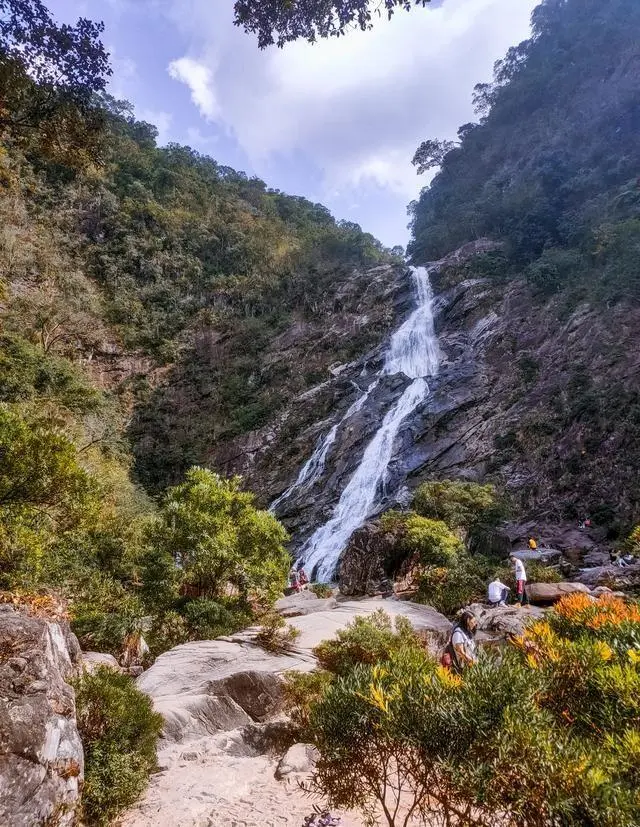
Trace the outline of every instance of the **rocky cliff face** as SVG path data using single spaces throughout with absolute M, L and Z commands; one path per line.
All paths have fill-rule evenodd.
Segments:
M 436 292 L 435 318 L 442 358 L 438 376 L 430 382 L 430 395 L 401 428 L 390 467 L 383 508 L 407 501 L 410 490 L 427 478 L 461 478 L 494 482 L 510 495 L 515 513 L 541 523 L 572 522 L 588 514 L 611 534 L 640 516 L 640 488 L 635 471 L 640 460 L 640 309 L 623 303 L 601 308 L 562 294 L 548 301 L 534 296 L 524 280 L 498 284 L 486 279 L 464 279 L 464 261 L 495 246 L 485 241 L 469 244 L 433 267 L 432 280 Z M 338 422 L 379 368 L 387 341 L 348 364 L 334 367 L 326 381 L 290 401 L 276 422 L 243 438 L 214 457 L 215 464 L 246 474 L 250 486 L 260 492 L 265 503 L 290 486 L 318 440 Z M 385 377 L 364 405 L 337 434 L 326 458 L 326 470 L 314 485 L 298 488 L 278 508 L 278 513 L 293 533 L 295 547 L 328 517 L 387 410 L 408 384 L 402 375 Z M 413 303 L 409 273 L 386 270 L 369 287 L 379 292 L 379 304 L 398 325 Z M 281 358 L 292 357 L 285 342 Z M 296 347 L 293 332 L 289 347 Z
M 25 614 L 8 605 L 0 605 L 0 755 L 0 824 L 16 827 L 68 827 L 76 822 L 75 815 L 82 785 L 84 762 L 82 746 L 76 725 L 74 692 L 66 681 L 76 673 L 79 666 L 80 648 L 76 639 L 65 622 L 52 622 Z

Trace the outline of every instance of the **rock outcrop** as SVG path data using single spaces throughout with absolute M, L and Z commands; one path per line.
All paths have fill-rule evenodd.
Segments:
M 557 583 L 528 583 L 526 587 L 526 594 L 529 601 L 535 604 L 542 605 L 550 605 L 556 602 L 566 595 L 578 592 L 590 594 L 591 590 L 586 586 L 578 582 L 559 582 Z
M 503 642 L 506 638 L 522 635 L 527 624 L 544 616 L 544 611 L 538 607 L 513 605 L 492 607 L 479 603 L 475 603 L 466 608 L 474 614 L 478 623 L 478 642 L 487 644 Z
M 84 759 L 82 746 L 76 725 L 74 691 L 66 681 L 78 673 L 81 649 L 65 621 L 53 622 L 26 614 L 7 605 L 0 605 L 0 764 L 0 824 L 15 827 L 69 827 L 74 824 L 83 779 Z
M 404 616 L 431 641 L 436 652 L 448 638 L 451 623 L 433 609 L 396 600 L 370 599 L 337 603 L 336 608 L 295 617 L 289 622 L 301 631 L 293 649 L 285 654 L 267 653 L 255 643 L 255 629 L 220 640 L 184 644 L 164 654 L 137 681 L 139 687 L 153 698 L 154 705 L 165 717 L 164 735 L 159 748 L 160 772 L 153 777 L 144 799 L 124 818 L 123 827 L 193 827 L 198 824 L 219 827 L 235 823 L 255 827 L 276 824 L 286 827 L 299 827 L 314 803 L 301 795 L 295 781 L 310 770 L 314 755 L 305 744 L 287 743 L 275 757 L 273 747 L 275 737 L 280 744 L 289 734 L 279 715 L 281 707 L 281 676 L 289 670 L 308 671 L 316 666 L 312 650 L 321 641 L 332 637 L 358 615 L 365 615 L 381 608 L 392 616 Z M 351 814 L 341 814 L 343 827 L 361 827 L 362 821 Z M 276 780 L 276 772 L 285 782 Z

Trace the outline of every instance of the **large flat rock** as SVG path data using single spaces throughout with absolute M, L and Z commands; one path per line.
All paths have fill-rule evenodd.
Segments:
M 293 618 L 289 622 L 301 632 L 292 650 L 282 654 L 269 653 L 254 642 L 255 630 L 250 629 L 230 637 L 184 644 L 164 653 L 137 681 L 138 687 L 152 698 L 155 706 L 165 719 L 165 739 L 181 741 L 224 730 L 232 730 L 254 721 L 262 721 L 279 711 L 281 702 L 280 691 L 281 676 L 289 670 L 310 671 L 317 665 L 312 651 L 319 643 L 332 637 L 357 617 L 382 609 L 392 617 L 405 616 L 417 630 L 428 632 L 438 644 L 444 642 L 451 627 L 450 621 L 432 608 L 395 600 L 369 599 L 340 602 L 332 609 Z

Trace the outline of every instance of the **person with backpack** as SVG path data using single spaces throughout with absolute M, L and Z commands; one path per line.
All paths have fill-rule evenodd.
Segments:
M 453 627 L 450 639 L 445 650 L 441 661 L 442 665 L 453 670 L 458 673 L 477 662 L 477 652 L 475 638 L 477 627 L 477 620 L 471 611 L 465 610 L 461 615 L 459 620 Z
M 514 555 L 510 555 L 510 561 L 514 564 L 515 568 L 516 590 L 516 600 L 523 606 L 525 599 L 525 588 L 527 577 L 525 567 L 523 561 Z

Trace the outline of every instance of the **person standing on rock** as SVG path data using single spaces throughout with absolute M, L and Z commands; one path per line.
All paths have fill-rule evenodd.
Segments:
M 489 585 L 487 593 L 487 601 L 490 606 L 494 607 L 506 604 L 510 588 L 500 581 L 499 577 L 497 575 Z
M 532 537 L 531 537 L 528 542 L 529 548 L 532 551 L 537 551 L 538 546 L 536 540 Z
M 510 559 L 515 567 L 516 591 L 516 599 L 521 605 L 524 604 L 525 596 L 525 586 L 527 579 L 525 567 L 523 561 L 514 555 L 510 555 Z

